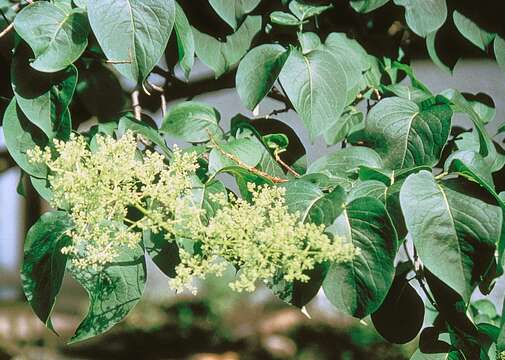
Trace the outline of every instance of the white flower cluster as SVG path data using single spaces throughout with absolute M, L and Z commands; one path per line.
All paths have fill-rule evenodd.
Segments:
M 180 248 L 181 263 L 176 268 L 177 275 L 170 285 L 177 290 L 192 289 L 193 278 L 204 278 L 209 274 L 221 275 L 229 262 L 240 269 L 236 279 L 230 286 L 237 291 L 253 291 L 257 281 L 268 282 L 275 274 L 282 273 L 287 281 L 308 281 L 306 273 L 318 263 L 328 261 L 335 262 L 350 261 L 355 255 L 355 248 L 349 244 L 343 244 L 340 238 L 332 238 L 324 233 L 324 227 L 301 222 L 298 214 L 289 213 L 285 201 L 284 188 L 271 186 L 256 187 L 251 184 L 252 202 L 224 194 L 214 195 L 212 200 L 221 207 L 210 218 L 193 199 L 191 188 L 197 167 L 196 154 L 175 149 L 170 163 L 160 154 L 148 151 L 140 152 L 134 133 L 127 132 L 120 138 L 97 136 L 95 149 L 91 150 L 83 137 L 74 135 L 68 142 L 55 141 L 53 150 L 36 148 L 29 152 L 32 163 L 46 163 L 50 171 L 49 180 L 53 194 L 52 206 L 67 210 L 75 225 L 69 232 L 73 243 L 63 249 L 77 268 L 92 267 L 96 269 L 114 261 L 121 248 L 138 246 L 143 231 L 164 232 L 168 242 L 181 237 L 199 242 L 200 251 L 194 255 Z M 132 208 L 142 215 L 138 221 L 130 218 Z

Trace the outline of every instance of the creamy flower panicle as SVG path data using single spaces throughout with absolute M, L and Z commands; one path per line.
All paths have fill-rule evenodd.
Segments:
M 139 150 L 136 135 L 127 131 L 119 140 L 109 136 L 96 136 L 96 147 L 91 150 L 84 137 L 73 135 L 68 142 L 55 140 L 53 149 L 34 148 L 28 154 L 32 162 L 46 164 L 51 172 L 48 178 L 53 194 L 51 206 L 68 211 L 74 226 L 68 231 L 73 243 L 62 250 L 76 267 L 98 269 L 114 261 L 121 249 L 137 246 L 141 241 L 142 231 L 163 232 L 167 241 L 183 238 L 199 243 L 199 252 L 192 255 L 181 247 L 179 251 L 181 261 L 176 270 L 177 276 L 171 280 L 171 286 L 177 290 L 189 289 L 195 291 L 192 281 L 196 278 L 203 279 L 210 274 L 221 275 L 230 263 L 240 268 L 235 281 L 229 285 L 236 291 L 253 291 L 258 281 L 267 282 L 280 272 L 287 281 L 309 281 L 305 271 L 313 269 L 317 263 L 350 261 L 357 252 L 352 245 L 343 243 L 339 237 L 330 237 L 324 233 L 324 227 L 300 221 L 299 214 L 289 213 L 285 200 L 285 190 L 281 187 L 248 185 L 253 198 L 250 202 L 225 193 L 216 195 L 211 199 L 221 207 L 208 220 L 203 209 L 194 202 L 192 188 L 195 173 L 198 168 L 196 154 L 175 148 L 170 162 L 157 152 Z M 142 215 L 140 220 L 132 220 L 129 214 L 133 208 Z

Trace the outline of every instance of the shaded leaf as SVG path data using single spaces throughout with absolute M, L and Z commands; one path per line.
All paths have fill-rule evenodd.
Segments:
M 146 279 L 146 267 L 143 249 L 140 245 L 131 249 L 123 249 L 114 262 L 99 271 L 94 271 L 90 268 L 84 270 L 71 268 L 70 271 L 77 282 L 82 285 L 88 294 L 90 302 L 88 311 L 69 343 L 76 343 L 104 333 L 127 316 L 127 315 L 140 300 L 144 290 Z
M 32 307 L 35 313 L 48 328 L 53 329 L 50 317 L 63 280 L 67 260 L 67 256 L 61 253 L 62 248 L 69 245 L 71 240 L 67 233 L 72 226 L 71 220 L 66 213 L 58 211 L 44 213 L 37 222 L 28 231 L 24 245 L 24 257 L 21 275 L 23 290 L 28 301 Z
M 376 311 L 384 300 L 393 281 L 395 271 L 394 262 L 398 246 L 396 233 L 384 206 L 379 200 L 367 197 L 354 200 L 346 205 L 342 213 L 328 229 L 333 235 L 342 237 L 344 241 L 352 243 L 360 252 L 349 263 L 331 264 L 323 284 L 324 292 L 331 303 L 345 313 L 360 318 L 364 317 Z
M 468 301 L 483 272 L 487 270 L 492 260 L 502 225 L 502 214 L 500 208 L 471 195 L 470 188 L 462 189 L 463 184 L 452 182 L 437 183 L 431 173 L 424 171 L 408 176 L 401 190 L 400 197 L 401 204 L 408 230 L 412 237 L 420 258 L 428 269 L 441 280 Z

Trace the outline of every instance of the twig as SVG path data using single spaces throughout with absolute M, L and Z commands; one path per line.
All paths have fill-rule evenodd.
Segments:
M 419 259 L 415 246 L 413 246 L 414 254 L 413 259 L 408 250 L 407 242 L 406 241 L 403 243 L 405 254 L 406 252 L 407 257 L 414 267 L 415 277 L 414 277 L 417 281 L 421 289 L 425 293 L 426 297 L 431 304 L 435 309 L 438 309 L 436 302 L 427 288 L 424 282 L 425 277 L 424 276 L 422 266 Z
M 292 109 L 291 108 L 291 107 L 287 105 L 282 109 L 278 109 L 274 110 L 264 117 L 268 119 L 269 117 L 278 115 L 279 114 L 287 112 Z
M 107 64 L 131 64 L 131 60 L 112 60 L 107 59 L 107 60 L 103 61 Z
M 10 23 L 5 29 L 0 32 L 0 38 L 1 38 L 10 32 L 14 27 L 14 23 Z
M 135 118 L 136 119 L 140 121 L 141 120 L 141 116 L 142 110 L 139 100 L 139 90 L 135 90 L 132 94 L 131 96 L 132 100 L 132 104 L 134 112 Z
M 447 172 L 443 172 L 441 173 L 436 176 L 435 177 L 436 180 L 440 180 L 444 178 L 444 177 L 448 175 L 448 173 Z
M 166 112 L 167 104 L 164 88 L 159 86 L 155 84 L 153 84 L 147 81 L 147 84 L 154 90 L 159 93 L 160 93 L 161 109 L 162 116 L 163 118 L 166 116 Z
M 298 173 L 292 168 L 282 160 L 283 159 L 279 156 L 279 152 L 278 151 L 274 151 L 274 154 L 276 161 L 290 173 L 296 177 L 300 177 L 301 175 Z
M 215 148 L 224 156 L 233 161 L 237 163 L 238 166 L 243 168 L 255 174 L 270 180 L 274 183 L 284 183 L 290 180 L 272 176 L 267 173 L 252 166 L 245 164 L 242 160 L 235 156 L 223 150 L 215 140 L 209 132 L 208 132 L 210 140 L 214 148 Z

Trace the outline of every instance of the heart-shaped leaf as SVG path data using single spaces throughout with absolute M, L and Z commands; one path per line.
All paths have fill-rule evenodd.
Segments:
M 176 9 L 174 0 L 147 0 L 143 1 L 123 0 L 89 0 L 87 6 L 88 14 L 91 27 L 104 53 L 110 61 L 115 62 L 114 66 L 122 75 L 131 80 L 140 83 L 144 81 L 163 55 L 175 22 Z

